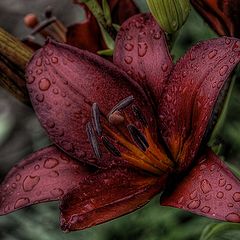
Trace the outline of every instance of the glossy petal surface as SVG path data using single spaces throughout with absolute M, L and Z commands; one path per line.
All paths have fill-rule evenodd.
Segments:
M 239 38 L 240 34 L 239 28 L 240 18 L 240 1 L 238 0 L 190 0 L 193 5 L 197 10 L 205 19 L 214 30 L 220 35 L 225 35 Z
M 55 147 L 51 146 L 34 153 L 22 161 L 11 170 L 0 185 L 0 215 L 5 214 L 33 204 L 61 199 L 65 194 L 77 186 L 80 180 L 91 173 L 90 169 L 82 165 L 68 157 L 62 152 Z
M 99 50 L 104 48 L 103 39 L 98 37 L 101 36 L 101 32 L 97 22 L 95 18 L 93 16 L 89 11 L 86 11 L 86 18 L 85 22 L 77 23 L 68 27 L 67 33 L 66 38 L 67 36 L 67 44 L 69 44 L 73 46 L 93 52 L 97 52 Z
M 129 18 L 134 15 L 139 13 L 139 10 L 134 1 L 130 0 L 111 0 L 107 2 L 109 2 L 110 10 L 111 8 L 112 22 L 115 23 L 116 23 L 120 25 Z M 101 0 L 97 0 L 100 2 L 101 2 Z
M 89 227 L 102 223 L 128 213 L 133 211 L 147 203 L 148 201 L 162 189 L 165 178 L 160 179 L 132 171 L 128 169 L 116 169 L 110 169 L 106 172 L 101 172 L 83 181 L 80 187 L 75 189 L 63 199 L 63 201 L 60 207 L 61 211 L 61 226 L 63 230 L 68 231 L 83 229 Z
M 168 84 L 161 100 L 159 100 L 159 109 L 160 127 L 162 135 L 170 149 L 173 156 L 180 165 L 180 169 L 188 166 L 193 159 L 198 149 L 203 137 L 206 132 L 207 127 L 212 116 L 214 108 L 222 95 L 229 82 L 228 77 L 240 59 L 240 41 L 233 38 L 220 38 L 202 42 L 196 45 L 189 50 L 184 57 L 179 60 L 171 74 Z
M 209 149 L 199 160 L 197 165 L 193 167 L 189 174 L 179 183 L 177 185 L 169 195 L 162 196 L 161 205 L 177 207 L 189 211 L 212 218 L 233 222 L 240 222 L 240 182 L 214 153 Z
M 134 100 L 134 104 L 138 105 L 148 121 L 150 127 L 151 133 L 156 134 L 156 126 L 152 111 L 147 98 L 142 89 L 124 73 L 111 63 L 96 55 L 90 53 L 67 45 L 54 42 L 49 42 L 40 50 L 34 55 L 27 68 L 27 85 L 34 108 L 40 121 L 50 137 L 57 145 L 71 156 L 91 164 L 103 167 L 110 167 L 116 159 L 100 144 L 100 149 L 102 153 L 100 159 L 95 156 L 89 141 L 89 137 L 86 130 L 87 124 L 92 121 L 92 107 L 93 103 L 97 103 L 101 113 L 101 117 L 100 122 L 102 126 L 112 127 L 107 120 L 107 116 L 114 106 L 127 97 L 133 96 Z M 137 121 L 130 107 L 125 108 L 129 123 Z M 127 134 L 127 126 L 123 130 Z
M 168 50 L 164 33 L 150 14 L 141 14 L 133 17 L 126 21 L 122 26 L 117 36 L 114 55 L 114 63 L 126 72 L 144 88 L 149 95 L 154 95 L 158 99 L 160 98 L 164 85 L 172 68 L 172 60 Z

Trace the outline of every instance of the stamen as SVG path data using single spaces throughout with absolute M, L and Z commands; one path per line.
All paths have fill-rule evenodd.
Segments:
M 131 124 L 130 123 L 127 127 L 130 134 L 136 144 L 144 151 L 146 151 L 149 146 L 149 145 L 145 137 L 141 131 L 133 125 Z
M 99 108 L 97 104 L 98 103 L 93 103 L 92 108 L 92 115 L 93 121 L 96 131 L 99 137 L 100 136 L 102 135 L 102 128 L 100 122 L 100 113 Z
M 118 111 L 127 107 L 134 101 L 134 97 L 132 95 L 128 97 L 127 97 L 122 100 L 117 104 L 113 107 L 109 114 L 109 115 L 115 112 L 116 111 Z
M 47 6 L 47 8 L 45 10 L 44 14 L 46 18 L 51 18 L 52 16 L 52 10 L 53 10 L 51 6 Z
M 139 121 L 144 125 L 142 126 L 147 127 L 147 121 L 145 117 L 140 109 L 140 108 L 135 105 L 132 106 L 132 110 L 134 114 L 134 115 L 138 121 Z
M 95 156 L 99 159 L 101 158 L 101 153 L 100 151 L 98 142 L 93 128 L 91 123 L 89 121 L 86 126 L 86 130 L 88 137 L 90 143 L 94 152 Z
M 124 123 L 124 115 L 123 117 L 119 111 L 116 111 L 114 112 L 108 116 L 108 121 L 113 125 L 119 125 L 123 123 Z
M 104 145 L 108 151 L 112 154 L 117 157 L 121 157 L 121 154 L 119 150 L 111 143 L 107 137 L 103 136 L 102 139 Z

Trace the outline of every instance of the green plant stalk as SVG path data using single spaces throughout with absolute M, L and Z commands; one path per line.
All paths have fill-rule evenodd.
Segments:
M 30 59 L 33 53 L 33 51 L 20 41 L 16 38 L 4 30 L 5 29 L 0 28 L 0 86 L 2 87 L 13 95 L 19 100 L 27 105 L 31 105 L 26 87 L 25 76 L 25 67 L 27 63 Z

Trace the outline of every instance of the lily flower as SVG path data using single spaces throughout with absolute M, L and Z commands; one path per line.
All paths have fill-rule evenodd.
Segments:
M 191 0 L 192 5 L 196 8 L 196 9 L 204 18 L 209 24 L 219 35 L 224 36 L 240 37 L 239 25 L 240 21 L 240 13 L 239 15 L 240 1 L 238 0 L 203 0 Z
M 0 214 L 3 215 L 27 206 L 43 202 L 60 200 L 61 228 L 65 231 L 79 230 L 105 222 L 131 212 L 146 204 L 152 198 L 163 191 L 160 204 L 180 208 L 201 215 L 225 221 L 240 222 L 240 182 L 220 159 L 206 144 L 208 134 L 216 119 L 217 109 L 229 82 L 229 76 L 240 59 L 240 39 L 225 37 L 204 41 L 194 46 L 174 65 L 168 50 L 164 33 L 150 14 L 140 14 L 131 18 L 124 23 L 117 35 L 113 63 L 94 54 L 68 45 L 49 40 L 44 47 L 36 52 L 26 68 L 27 86 L 32 103 L 38 118 L 52 140 L 53 145 L 37 151 L 16 165 L 6 176 L 0 187 Z

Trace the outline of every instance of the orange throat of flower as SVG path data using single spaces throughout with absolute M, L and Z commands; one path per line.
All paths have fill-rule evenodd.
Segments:
M 99 139 L 105 147 L 112 155 L 121 159 L 133 166 L 151 173 L 159 175 L 172 171 L 174 164 L 168 157 L 162 146 L 154 140 L 150 132 L 146 118 L 141 111 L 136 105 L 132 105 L 132 111 L 137 121 L 141 126 L 141 130 L 129 119 L 128 115 L 123 112 L 123 109 L 131 105 L 134 99 L 131 95 L 121 101 L 112 109 L 108 115 L 108 122 L 100 125 L 100 111 L 96 102 L 92 106 L 92 122 L 87 123 L 87 132 L 89 141 L 97 158 L 101 158 L 101 154 L 99 146 Z M 126 129 L 127 127 L 127 134 L 126 135 Z M 112 126 L 114 126 L 114 131 L 112 127 Z

